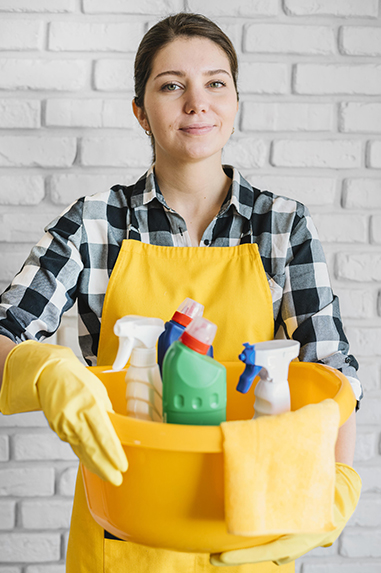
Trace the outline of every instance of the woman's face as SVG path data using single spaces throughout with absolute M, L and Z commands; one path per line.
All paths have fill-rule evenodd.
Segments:
M 144 129 L 152 131 L 155 141 L 156 160 L 164 159 L 194 162 L 216 156 L 220 157 L 222 149 L 230 137 L 238 107 L 237 95 L 234 84 L 227 55 L 220 47 L 209 39 L 198 37 L 186 38 L 180 37 L 168 44 L 158 52 L 154 60 L 152 72 L 147 82 L 144 100 L 144 109 L 134 106 L 135 115 Z

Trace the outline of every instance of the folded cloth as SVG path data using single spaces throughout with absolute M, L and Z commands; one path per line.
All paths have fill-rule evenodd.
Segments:
M 333 512 L 335 485 L 335 449 L 340 417 L 338 404 L 329 399 L 317 404 L 311 404 L 292 412 L 271 416 L 265 416 L 252 420 L 225 422 L 221 424 L 224 440 L 225 519 L 229 533 L 244 536 L 332 531 L 335 527 Z

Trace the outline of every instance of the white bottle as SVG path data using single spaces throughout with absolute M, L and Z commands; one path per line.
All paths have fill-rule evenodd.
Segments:
M 246 343 L 244 352 L 240 355 L 240 359 L 246 363 L 246 368 L 240 379 L 237 389 L 245 394 L 249 390 L 256 375 L 259 375 L 260 379 L 255 388 L 254 418 L 264 415 L 271 415 L 278 414 L 290 411 L 291 407 L 290 402 L 290 393 L 288 381 L 288 375 L 289 365 L 292 360 L 298 357 L 300 348 L 300 342 L 291 340 L 273 340 L 250 345 Z
M 113 365 L 113 370 L 121 370 L 130 358 L 130 364 L 126 376 L 127 415 L 141 419 L 162 422 L 162 383 L 159 368 L 156 361 L 156 343 L 157 339 L 164 329 L 164 322 L 160 319 L 130 315 L 118 320 L 114 327 L 114 332 L 119 338 L 119 346 L 118 353 Z

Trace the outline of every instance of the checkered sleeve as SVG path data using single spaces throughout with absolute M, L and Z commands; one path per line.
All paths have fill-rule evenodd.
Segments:
M 62 314 L 75 303 L 78 277 L 83 267 L 80 251 L 82 228 L 82 219 L 83 201 L 79 200 L 49 225 L 45 228 L 45 234 L 39 242 L 31 251 L 21 270 L 15 277 L 11 284 L 2 295 L 0 301 L 0 334 L 7 336 L 17 343 L 29 339 L 42 340 L 52 335 L 58 328 Z
M 301 343 L 300 360 L 324 363 L 342 371 L 350 380 L 358 400 L 362 395 L 361 386 L 357 379 L 357 361 L 349 352 L 349 346 L 342 324 L 338 298 L 333 294 L 324 254 L 317 232 L 307 208 L 300 204 L 297 204 L 289 237 L 285 263 L 285 276 L 282 301 L 277 319 L 277 337 L 283 336 L 297 340 Z

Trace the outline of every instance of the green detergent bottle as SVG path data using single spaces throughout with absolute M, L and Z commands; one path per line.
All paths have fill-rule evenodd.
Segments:
M 164 422 L 177 424 L 200 425 L 217 425 L 226 420 L 226 368 L 215 360 L 206 354 L 215 336 L 217 326 L 204 318 L 199 317 L 194 319 L 184 331 L 179 339 L 172 343 L 164 358 L 163 365 L 163 412 Z

